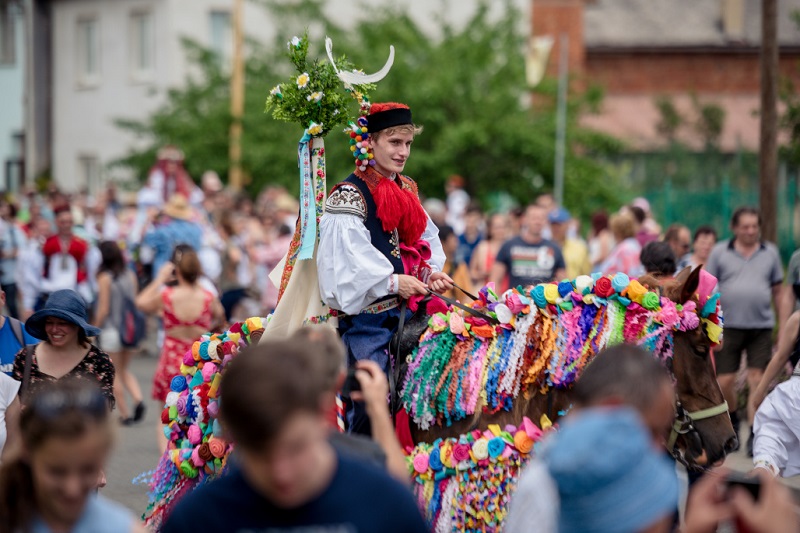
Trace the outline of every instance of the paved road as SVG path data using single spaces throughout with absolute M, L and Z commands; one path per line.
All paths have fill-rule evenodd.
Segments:
M 152 378 L 157 362 L 154 357 L 138 356 L 133 361 L 131 367 L 142 387 L 148 410 L 144 421 L 134 426 L 118 426 L 114 451 L 106 471 L 108 483 L 102 492 L 105 496 L 125 505 L 138 515 L 143 513 L 147 504 L 147 487 L 143 485 L 132 485 L 132 479 L 144 472 L 155 468 L 160 457 L 156 440 L 157 427 L 161 427 L 160 420 L 161 404 L 149 399 L 152 387 Z
M 156 431 L 160 424 L 161 405 L 152 400 L 148 400 L 148 411 L 145 421 L 139 425 L 128 427 L 119 426 L 115 449 L 107 469 L 108 486 L 102 491 L 104 495 L 125 505 L 138 515 L 143 513 L 147 504 L 147 487 L 143 485 L 132 485 L 132 479 L 144 472 L 155 468 L 160 457 L 156 442 Z M 139 380 L 146 398 L 150 397 L 152 375 L 157 364 L 154 357 L 139 356 L 132 362 L 132 370 Z M 728 457 L 725 465 L 737 471 L 746 472 L 752 468 L 752 462 L 745 454 L 743 450 Z M 800 476 L 784 480 L 800 497 Z M 746 438 L 746 428 L 741 431 Z

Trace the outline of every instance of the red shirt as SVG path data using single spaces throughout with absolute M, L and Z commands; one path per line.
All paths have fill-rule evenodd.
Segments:
M 49 277 L 49 269 L 50 261 L 54 256 L 65 252 L 69 255 L 73 257 L 78 265 L 77 280 L 77 284 L 86 281 L 88 277 L 85 265 L 85 259 L 88 252 L 88 244 L 83 240 L 73 235 L 66 250 L 62 250 L 62 242 L 57 234 L 48 238 L 43 245 L 42 251 L 45 259 L 44 264 L 44 277 Z

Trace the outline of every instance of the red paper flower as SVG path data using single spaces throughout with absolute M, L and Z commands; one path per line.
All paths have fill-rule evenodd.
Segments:
M 615 292 L 610 279 L 606 277 L 601 277 L 596 281 L 595 286 L 595 294 L 600 297 L 607 298 L 614 294 Z

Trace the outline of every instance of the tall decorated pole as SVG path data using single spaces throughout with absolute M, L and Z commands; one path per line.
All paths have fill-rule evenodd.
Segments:
M 280 301 L 274 313 L 266 318 L 255 317 L 233 325 L 225 332 L 207 334 L 200 338 L 184 356 L 179 375 L 174 377 L 160 418 L 169 444 L 154 471 L 143 473 L 139 480 L 149 486 L 148 505 L 142 518 L 151 531 L 158 531 L 177 501 L 200 485 L 220 475 L 227 468 L 227 460 L 236 444 L 227 440 L 219 424 L 220 381 L 228 363 L 244 348 L 259 341 L 263 335 L 284 336 L 306 323 L 325 322 L 335 318 L 321 302 L 315 261 L 319 222 L 323 214 L 327 189 L 324 138 L 333 128 L 346 126 L 345 132 L 355 131 L 357 119 L 350 119 L 347 107 L 356 99 L 361 114 L 369 103 L 366 92 L 374 88 L 373 83 L 384 77 L 391 66 L 394 54 L 392 47 L 389 60 L 379 73 L 368 75 L 355 71 L 345 58 L 334 59 L 330 39 L 326 43 L 328 60 L 307 61 L 308 39 L 295 37 L 287 43 L 289 57 L 297 71 L 290 79 L 270 90 L 266 105 L 276 119 L 297 123 L 303 128 L 297 151 L 301 211 L 289 252 L 271 278 L 280 289 Z
M 357 72 L 345 57 L 334 58 L 331 39 L 326 39 L 327 60 L 308 61 L 308 42 L 307 35 L 302 38 L 294 37 L 288 44 L 290 58 L 296 69 L 296 75 L 272 89 L 266 103 L 266 108 L 277 119 L 300 124 L 305 129 L 298 145 L 298 161 L 300 185 L 300 214 L 287 256 L 270 275 L 270 279 L 279 289 L 278 306 L 269 317 L 264 336 L 270 338 L 287 336 L 300 327 L 310 323 L 328 323 L 335 326 L 336 316 L 322 301 L 317 280 L 316 254 L 319 221 L 323 214 L 327 191 L 324 138 L 334 127 L 348 125 L 351 129 L 356 126 L 349 118 L 347 104 L 351 102 L 351 95 L 359 104 L 359 113 L 369 104 L 368 91 L 374 89 L 374 83 L 385 77 L 392 65 L 395 50 L 391 47 L 389 59 L 380 72 L 370 75 Z

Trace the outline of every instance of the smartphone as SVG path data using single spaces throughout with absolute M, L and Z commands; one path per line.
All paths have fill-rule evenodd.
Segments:
M 736 472 L 732 472 L 726 476 L 725 482 L 728 488 L 737 486 L 742 487 L 750 493 L 754 500 L 758 500 L 760 492 L 761 480 L 757 477 Z
M 349 398 L 352 391 L 360 391 L 361 387 L 360 383 L 356 377 L 355 374 L 357 370 L 356 368 L 349 368 L 346 377 L 342 386 L 341 395 L 345 397 Z

